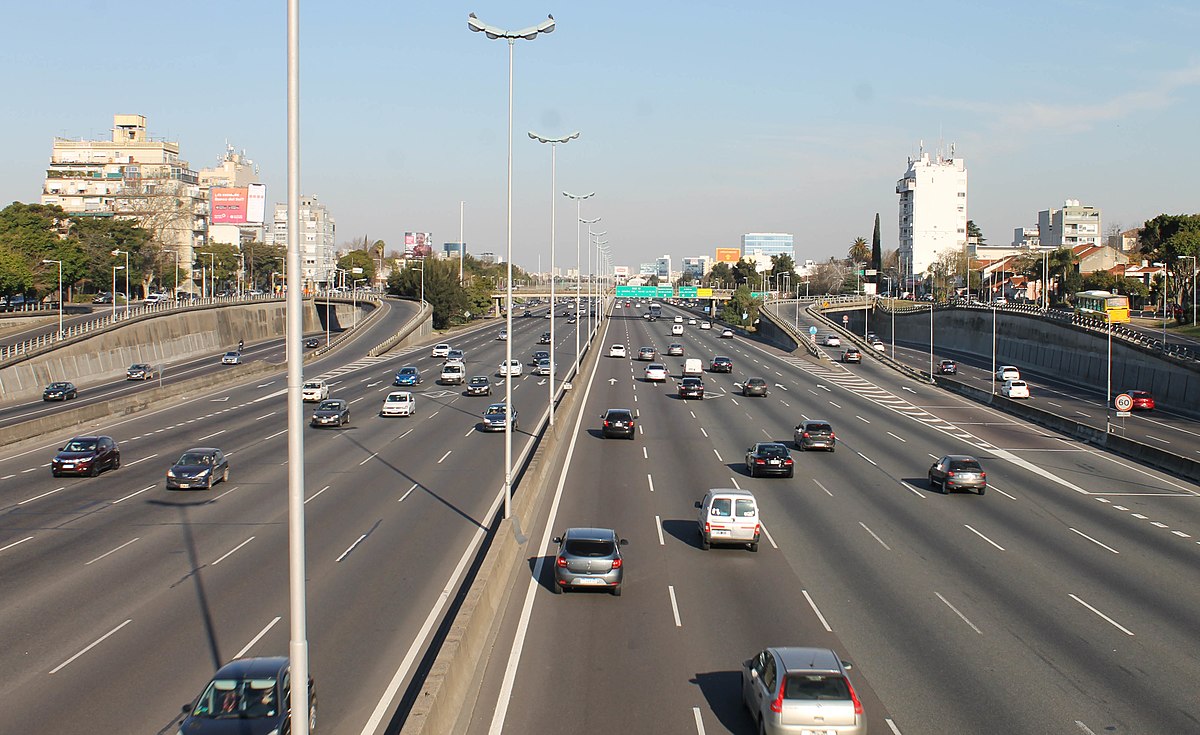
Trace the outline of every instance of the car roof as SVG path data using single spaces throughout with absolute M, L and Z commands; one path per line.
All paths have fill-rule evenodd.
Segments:
M 608 408 L 605 413 L 612 413 L 616 412 L 627 413 L 631 414 L 632 413 L 631 409 L 625 408 Z
M 757 442 L 755 445 L 756 448 L 765 447 L 778 447 L 782 448 L 786 450 L 786 445 L 781 442 L 769 441 L 771 442 Z
M 952 454 L 950 455 L 946 455 L 943 459 L 950 461 L 970 461 L 979 462 L 974 456 L 961 454 Z
M 568 528 L 563 535 L 563 539 L 583 539 L 598 540 L 617 541 L 617 536 L 614 530 L 608 529 L 584 527 L 578 528 Z
M 754 495 L 749 490 L 739 489 L 717 488 L 712 488 L 707 491 L 707 495 L 724 495 L 749 498 L 754 500 Z
M 713 360 L 715 361 L 722 360 L 726 360 L 733 361 L 728 356 L 718 355 L 719 356 L 714 356 Z
M 220 450 L 214 447 L 193 447 L 184 451 L 182 454 L 195 453 L 210 453 L 220 451 Z
M 764 383 L 767 381 L 763 378 L 759 377 L 750 377 L 745 381 L 748 383 L 759 382 Z
M 407 396 L 411 397 L 413 394 L 408 391 L 392 391 L 388 393 L 388 397 L 397 396 Z
M 252 658 L 234 659 L 220 668 L 213 678 L 264 678 L 269 675 L 276 677 L 288 668 L 290 660 L 286 657 L 258 657 Z
M 410 365 L 401 367 L 399 372 L 414 371 L 418 371 L 418 368 L 415 366 Z
M 840 660 L 832 650 L 824 648 L 804 647 L 778 647 L 772 649 L 780 659 L 787 673 L 798 671 L 816 671 L 830 673 L 842 673 L 842 668 Z
M 75 436 L 68 440 L 68 443 L 72 441 L 92 441 L 104 439 L 111 439 L 111 437 L 104 435 L 83 435 L 79 436 Z

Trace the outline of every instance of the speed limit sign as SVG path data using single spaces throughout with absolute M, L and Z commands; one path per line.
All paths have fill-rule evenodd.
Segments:
M 842 319 L 843 324 L 847 324 L 849 320 L 849 319 L 848 315 L 844 315 L 843 314 Z
M 1114 400 L 1115 408 L 1119 411 L 1129 411 L 1132 407 L 1132 397 L 1128 394 L 1123 393 L 1117 395 Z

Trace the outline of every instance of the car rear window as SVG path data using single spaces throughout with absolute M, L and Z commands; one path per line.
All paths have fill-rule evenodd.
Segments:
M 715 516 L 726 517 L 730 517 L 732 510 L 732 499 L 728 498 L 716 498 L 712 501 L 710 514 Z
M 810 423 L 805 428 L 805 430 L 811 433 L 828 433 L 832 432 L 832 428 L 830 424 L 824 423 Z
M 839 675 L 811 674 L 809 675 L 790 675 L 786 677 L 784 687 L 784 698 L 791 700 L 847 700 L 851 699 L 848 685 L 845 679 Z
M 585 539 L 575 539 L 566 541 L 565 549 L 566 553 L 578 557 L 591 557 L 595 558 L 612 556 L 614 548 L 612 541 L 608 541 Z
M 773 445 L 760 445 L 759 452 L 762 455 L 768 457 L 783 457 L 787 455 L 787 449 L 781 445 L 775 444 Z
M 961 471 L 982 472 L 982 467 L 978 462 L 971 460 L 959 460 L 950 462 L 950 470 L 955 471 Z
M 737 499 L 735 504 L 736 512 L 736 516 L 744 518 L 756 516 L 756 510 L 754 501 L 749 499 Z

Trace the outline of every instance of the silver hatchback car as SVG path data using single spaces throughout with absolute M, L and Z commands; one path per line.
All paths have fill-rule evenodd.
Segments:
M 802 647 L 777 647 L 764 650 L 742 664 L 742 700 L 756 723 L 758 732 L 770 735 L 813 733 L 847 735 L 867 735 L 867 725 L 863 707 L 846 673 L 851 667 L 830 649 Z
M 571 588 L 605 588 L 615 596 L 621 596 L 623 577 L 623 562 L 619 548 L 628 543 L 626 539 L 621 539 L 614 530 L 594 528 L 570 528 L 561 536 L 553 540 L 559 547 L 555 560 L 553 590 L 556 594 Z

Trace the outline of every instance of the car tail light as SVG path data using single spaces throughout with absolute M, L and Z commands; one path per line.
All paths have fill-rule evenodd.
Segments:
M 609 426 L 609 422 L 606 418 L 603 423 L 604 426 L 607 427 Z
M 836 438 L 836 434 L 832 432 L 830 434 L 830 438 L 831 440 L 835 440 Z
M 947 477 L 954 477 L 955 475 L 955 471 L 951 470 L 947 472 Z
M 612 569 L 617 569 L 622 567 L 622 559 L 618 558 L 612 561 Z
M 986 472 L 980 472 L 980 478 L 982 479 L 986 479 Z
M 756 464 L 765 464 L 765 460 L 760 458 L 756 458 L 755 461 Z
M 810 438 L 810 434 L 807 430 L 802 433 L 802 438 L 806 438 L 804 439 Z
M 769 707 L 772 713 L 781 713 L 782 711 L 784 694 L 784 683 L 781 681 L 778 693 L 776 697 Z
M 559 567 L 567 567 L 567 562 L 565 558 L 559 555 L 556 559 L 556 565 Z
M 846 684 L 850 694 L 853 703 L 855 715 L 859 716 L 863 715 L 863 706 L 849 680 L 846 680 Z
M 706 534 L 710 533 L 711 529 L 711 525 L 710 523 L 706 521 L 704 525 L 704 530 Z
M 785 461 L 785 465 L 791 465 L 793 464 L 793 460 L 791 458 L 787 458 Z

